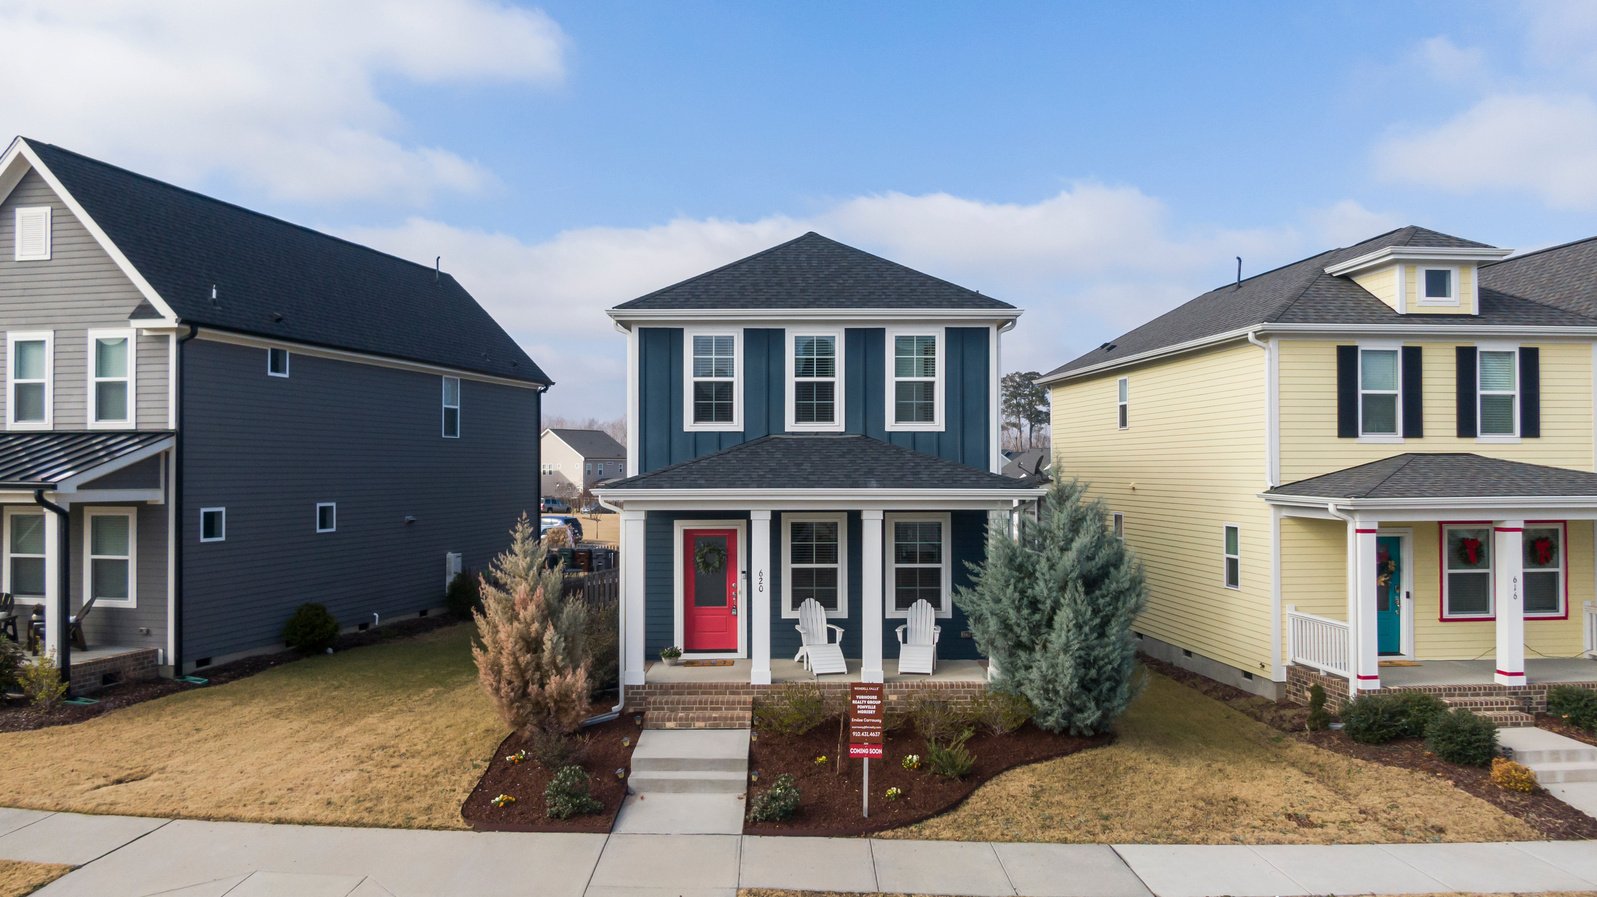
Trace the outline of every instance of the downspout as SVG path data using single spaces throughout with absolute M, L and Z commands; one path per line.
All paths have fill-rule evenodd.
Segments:
M 176 397 L 171 424 L 174 431 L 172 501 L 168 513 L 177 515 L 176 525 L 172 528 L 174 544 L 172 569 L 167 574 L 172 577 L 174 596 L 172 618 L 169 623 L 173 631 L 171 665 L 174 678 L 183 677 L 183 642 L 182 623 L 184 607 L 183 592 L 183 556 L 184 550 L 183 525 L 183 430 L 181 426 L 186 368 L 182 363 L 182 346 L 197 335 L 198 327 L 190 323 L 188 333 L 176 340 Z
M 70 512 L 44 498 L 43 488 L 34 490 L 34 500 L 36 504 L 56 515 L 58 519 L 60 532 L 58 539 L 60 550 L 57 558 L 59 586 L 56 598 L 56 612 L 59 626 L 66 627 L 67 637 L 60 643 L 59 672 L 61 680 L 71 685 L 71 674 L 70 551 Z

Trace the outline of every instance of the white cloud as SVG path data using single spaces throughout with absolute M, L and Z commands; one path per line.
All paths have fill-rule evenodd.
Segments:
M 1484 51 L 1477 47 L 1461 47 L 1446 36 L 1435 36 L 1421 42 L 1415 50 L 1414 55 L 1427 74 L 1439 82 L 1450 84 L 1478 84 L 1488 76 Z
M 0 5 L 0 34 L 6 35 L 6 51 L 0 54 L 0 83 L 27 87 L 0 92 L 0 120 L 27 135 L 111 159 L 158 176 L 191 182 L 218 174 L 232 177 L 277 200 L 299 202 L 377 201 L 422 204 L 437 190 L 480 191 L 494 180 L 480 165 L 448 149 L 408 141 L 406 123 L 380 95 L 379 82 L 422 84 L 520 83 L 551 86 L 563 77 L 564 35 L 545 14 L 484 0 L 176 0 L 159 2 L 21 0 Z
M 1324 208 L 1312 210 L 1304 216 L 1317 238 L 1316 243 L 1323 246 L 1346 246 L 1404 225 L 1404 221 L 1389 213 L 1372 211 L 1352 199 L 1344 199 Z

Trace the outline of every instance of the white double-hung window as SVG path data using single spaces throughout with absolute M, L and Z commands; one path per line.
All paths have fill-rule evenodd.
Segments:
M 740 362 L 741 348 L 741 331 L 685 331 L 686 350 L 685 367 L 686 391 L 684 430 L 691 431 L 741 430 Z
M 6 559 L 4 590 L 19 598 L 41 600 L 45 597 L 46 583 L 46 518 L 43 512 L 21 508 L 6 508 L 4 518 Z
M 1519 404 L 1518 351 L 1514 348 L 1491 349 L 1481 348 L 1478 352 L 1478 435 L 1484 437 L 1515 437 L 1519 435 Z
M 52 421 L 53 391 L 52 387 L 53 353 L 53 332 L 13 332 L 7 334 L 8 380 L 7 411 L 7 426 L 12 429 L 49 429 Z
M 843 401 L 841 367 L 842 333 L 834 331 L 789 331 L 788 341 L 787 426 L 789 430 L 837 431 L 843 429 Z
M 785 598 L 782 609 L 783 617 L 796 618 L 803 602 L 814 599 L 829 616 L 847 616 L 846 550 L 846 516 L 841 514 L 801 514 L 789 513 L 782 516 L 786 550 L 783 569 Z
M 93 330 L 88 333 L 89 384 L 88 395 L 88 420 L 90 428 L 126 428 L 134 425 L 134 404 L 133 373 L 135 369 L 135 339 L 133 330 Z
M 443 376 L 442 381 L 442 437 L 447 438 L 459 438 L 461 427 L 461 398 L 460 381 L 459 377 Z
M 1565 578 L 1566 566 L 1564 548 L 1565 525 L 1561 523 L 1528 523 L 1523 532 L 1524 614 L 1528 617 L 1542 617 L 1561 618 L 1565 617 Z
M 886 430 L 940 430 L 943 423 L 944 333 L 940 329 L 924 331 L 887 330 L 888 375 L 887 415 Z
M 99 605 L 133 607 L 136 603 L 136 510 L 131 508 L 110 508 L 90 507 L 85 510 L 88 550 L 85 557 L 84 580 L 86 589 Z
M 1361 348 L 1359 352 L 1359 389 L 1360 436 L 1401 436 L 1399 408 L 1401 379 L 1398 348 Z
M 948 514 L 903 514 L 885 514 L 887 533 L 888 598 L 886 612 L 887 617 L 906 617 L 909 609 L 919 600 L 926 600 L 940 617 L 949 617 L 952 611 L 950 518 Z
M 1493 528 L 1486 524 L 1446 525 L 1442 526 L 1443 575 L 1443 619 L 1491 618 L 1494 612 Z

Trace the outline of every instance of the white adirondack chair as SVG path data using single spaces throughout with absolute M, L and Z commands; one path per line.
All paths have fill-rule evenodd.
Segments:
M 802 602 L 799 612 L 799 622 L 795 627 L 800 633 L 802 646 L 796 656 L 813 675 L 848 672 L 840 644 L 843 633 L 842 627 L 827 623 L 824 609 L 813 598 Z M 831 641 L 831 633 L 835 630 L 838 641 Z
M 896 628 L 900 654 L 898 670 L 900 674 L 913 673 L 934 674 L 936 665 L 936 647 L 940 634 L 940 626 L 934 624 L 935 614 L 933 607 L 926 600 L 918 600 L 909 609 L 906 623 Z

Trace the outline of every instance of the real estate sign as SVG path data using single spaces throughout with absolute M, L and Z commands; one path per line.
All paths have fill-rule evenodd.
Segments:
M 884 758 L 884 686 L 880 683 L 850 683 L 849 758 Z

